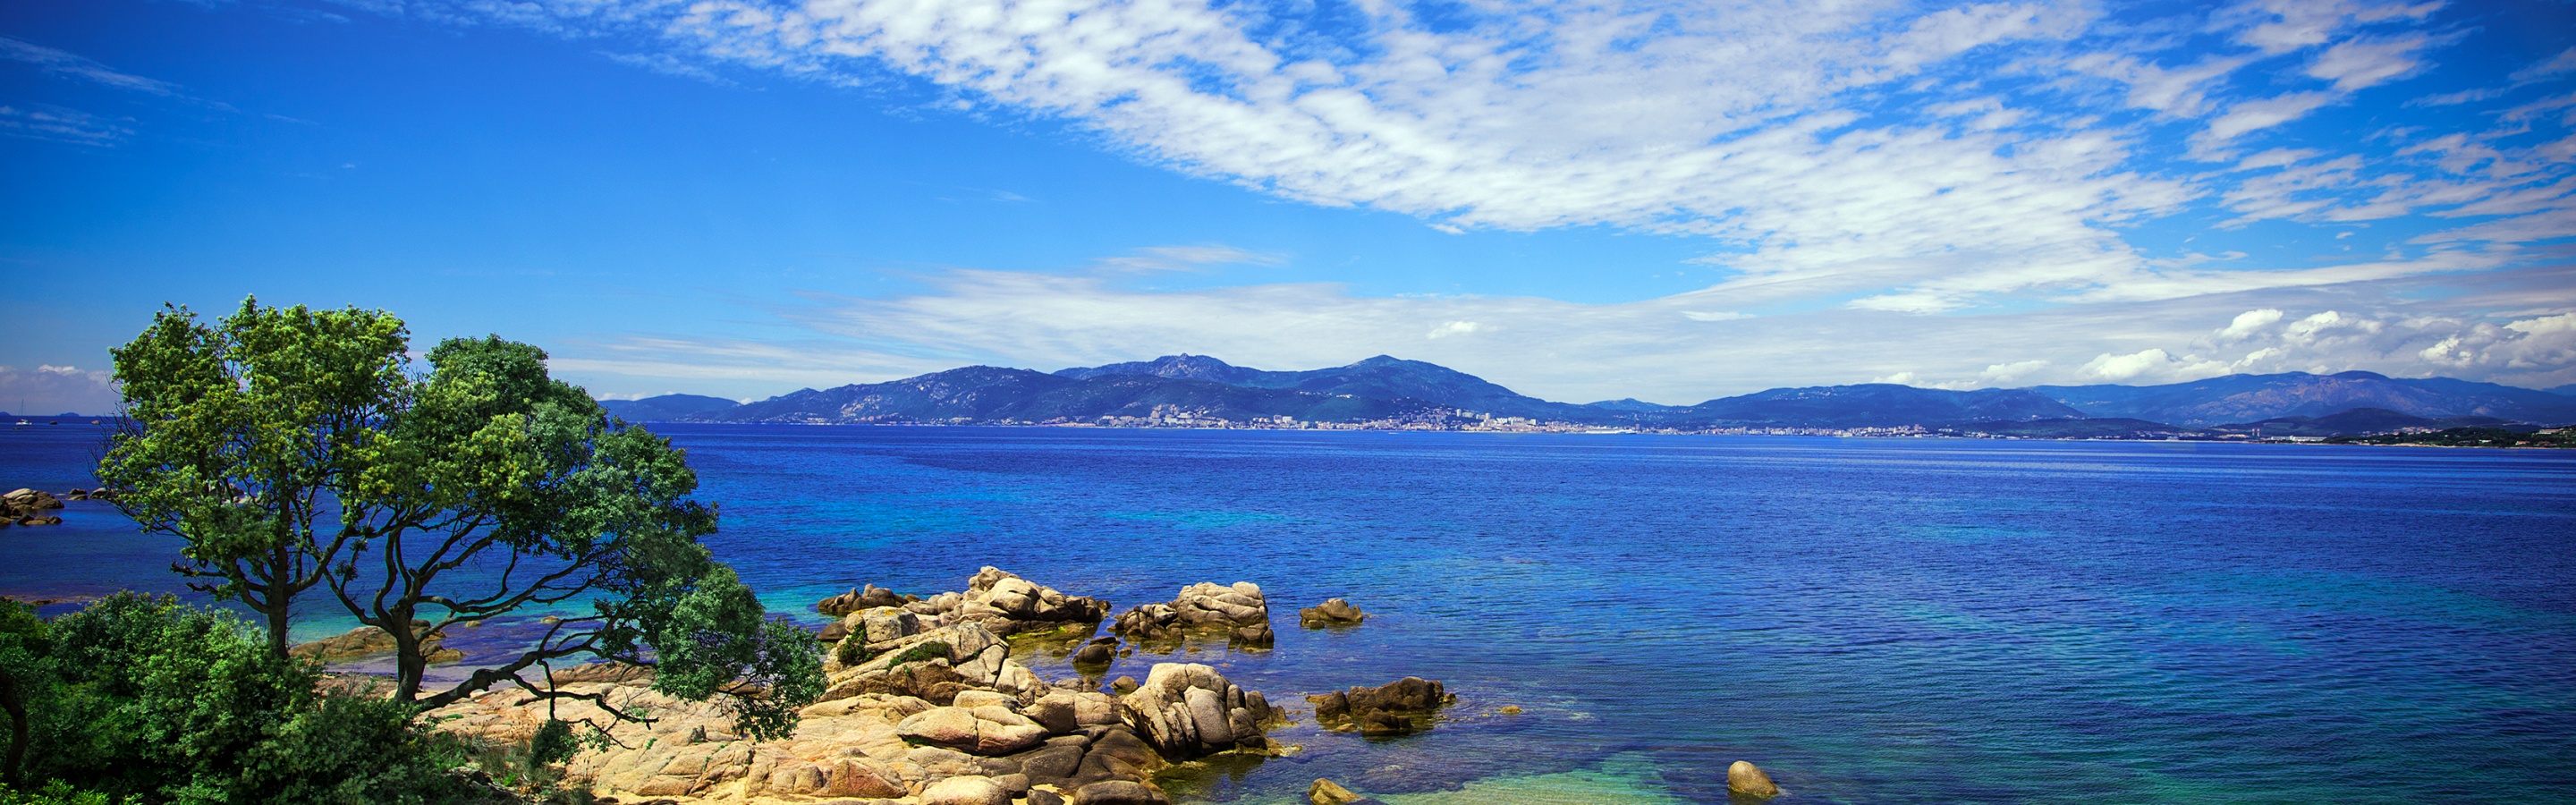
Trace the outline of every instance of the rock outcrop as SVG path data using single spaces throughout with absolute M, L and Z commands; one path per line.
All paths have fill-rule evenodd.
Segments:
M 1364 611 L 1342 598 L 1331 598 L 1317 606 L 1299 610 L 1300 624 L 1307 628 L 1317 628 L 1358 625 L 1364 621 L 1367 615 Z
M 1172 602 L 1141 605 L 1120 615 L 1112 622 L 1111 631 L 1141 645 L 1174 646 L 1192 634 L 1223 632 L 1234 646 L 1266 647 L 1275 642 L 1265 598 L 1260 588 L 1251 582 L 1237 582 L 1227 587 L 1204 582 L 1184 587 Z
M 589 701 L 569 699 L 554 702 L 560 718 L 609 724 L 616 744 L 584 750 L 566 765 L 573 779 L 587 781 L 595 793 L 629 798 L 694 797 L 761 803 L 850 798 L 905 802 L 1168 803 L 1168 799 L 1149 779 L 1168 762 L 1144 734 L 1154 723 L 1105 693 L 1050 688 L 1034 696 L 981 688 L 960 689 L 945 706 L 914 696 L 866 693 L 831 698 L 804 708 L 796 733 L 788 740 L 753 743 L 731 734 L 730 712 L 720 703 L 680 701 L 649 690 L 650 676 L 614 682 L 573 682 L 560 686 L 565 692 L 601 696 L 622 709 L 640 709 L 657 719 L 651 723 L 616 723 Z M 547 701 L 518 690 L 490 692 L 436 712 L 444 728 L 496 738 L 524 740 L 548 718 Z M 1262 701 L 1199 665 L 1200 672 L 1163 671 L 1158 677 L 1186 703 L 1225 690 L 1249 707 Z M 1258 723 L 1232 745 L 1263 745 Z
M 344 634 L 291 646 L 288 650 L 290 657 L 313 658 L 329 663 L 392 652 L 397 648 L 393 635 L 382 629 L 374 626 L 361 626 Z M 464 658 L 462 651 L 442 647 L 444 636 L 441 632 L 430 631 L 421 638 L 423 656 L 431 663 L 453 662 Z M 428 630 L 431 624 L 425 620 L 413 620 L 414 632 Z
M 61 517 L 44 513 L 64 508 L 64 503 L 51 494 L 43 491 L 26 488 L 20 488 L 0 496 L 0 526 L 13 525 L 35 526 L 61 524 Z
M 897 595 L 872 585 L 818 602 L 818 611 L 843 618 L 821 636 L 831 642 L 862 631 L 862 622 L 874 613 L 889 609 L 912 613 L 934 627 L 970 623 L 981 625 L 989 632 L 1001 636 L 1098 623 L 1107 615 L 1111 605 L 1097 598 L 1069 595 L 988 565 L 968 579 L 968 590 L 939 593 L 926 599 Z
M 1278 717 L 1261 694 L 1244 690 L 1230 683 L 1213 668 L 1204 664 L 1156 663 L 1145 681 L 1134 691 L 1121 697 L 1136 731 L 1165 756 L 1186 759 L 1237 748 L 1267 749 L 1266 727 Z
M 651 723 L 618 722 L 591 700 L 554 700 L 555 717 L 610 725 L 611 743 L 586 748 L 566 764 L 569 777 L 625 801 L 673 796 L 752 804 L 872 799 L 891 803 L 1167 804 L 1169 799 L 1150 779 L 1166 764 L 1232 750 L 1275 751 L 1264 732 L 1282 719 L 1260 694 L 1240 688 L 1206 665 L 1163 663 L 1124 696 L 1046 683 L 1015 659 L 992 623 L 1028 624 L 1106 610 L 1105 604 L 1053 592 L 989 568 L 970 584 L 970 591 L 847 613 L 847 634 L 824 663 L 829 686 L 820 701 L 805 707 L 793 737 L 753 743 L 732 734 L 731 711 L 721 702 L 683 702 L 650 690 L 651 676 L 586 665 L 559 670 L 552 679 L 561 691 L 598 697 L 621 709 L 648 713 Z M 490 692 L 433 712 L 442 729 L 509 740 L 524 740 L 549 718 L 548 700 L 514 689 Z
M 901 596 L 872 584 L 865 584 L 863 589 L 854 589 L 849 592 L 824 599 L 816 604 L 816 610 L 823 614 L 837 617 L 876 607 L 899 607 L 919 599 L 912 596 Z
M 1764 771 L 1750 761 L 1739 761 L 1732 762 L 1727 772 L 1728 788 L 1731 795 L 1755 798 L 1770 798 L 1782 793 Z
M 1447 693 L 1441 683 L 1414 677 L 1408 677 L 1376 688 L 1352 687 L 1345 691 L 1306 696 L 1314 706 L 1318 724 L 1341 731 L 1357 731 L 1365 735 L 1402 735 L 1429 729 L 1438 710 L 1455 700 L 1454 694 Z

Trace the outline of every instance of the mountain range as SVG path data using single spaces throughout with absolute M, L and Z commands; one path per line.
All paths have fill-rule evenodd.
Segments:
M 1915 426 L 2018 433 L 2216 435 L 2234 433 L 2302 436 L 2472 424 L 2576 424 L 2576 395 L 2445 378 L 2402 379 L 2370 373 L 2238 375 L 2157 386 L 2090 385 L 1956 391 L 1887 384 L 1783 388 L 1677 406 L 1627 399 L 1580 404 L 1545 401 L 1440 365 L 1380 355 L 1344 366 L 1304 371 L 1264 371 L 1204 356 L 1174 355 L 1154 360 L 1045 371 L 973 365 L 894 381 L 798 391 L 747 404 L 687 394 L 602 403 L 627 420 L 771 423 L 1004 423 L 1093 422 L 1108 417 L 1254 421 L 1459 423 L 1484 416 L 1614 427 L 1701 429 L 1740 427 L 1854 428 Z

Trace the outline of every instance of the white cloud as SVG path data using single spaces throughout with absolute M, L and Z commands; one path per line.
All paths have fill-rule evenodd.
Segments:
M 2246 312 L 2236 316 L 2227 327 L 2220 330 L 2218 334 L 2220 338 L 2228 340 L 2240 340 L 2251 336 L 2272 324 L 2279 322 L 2285 315 L 2280 309 L 2265 308 Z
M 2549 60 L 2526 67 L 2511 74 L 2508 79 L 2517 84 L 2529 83 L 2544 80 L 2571 73 L 2576 73 L 2576 47 L 2561 52 Z
M 0 104 L 0 135 L 94 146 L 110 146 L 133 134 L 130 128 L 81 111 L 51 106 L 24 107 Z
M 0 35 L 0 58 L 32 64 L 56 75 L 80 79 L 116 88 L 156 95 L 179 97 L 178 86 L 166 82 L 120 72 L 95 61 L 64 51 Z
M 773 343 L 674 337 L 614 339 L 588 344 L 550 345 L 558 370 L 583 374 L 593 388 L 616 391 L 680 388 L 734 396 L 768 396 L 783 382 L 817 387 L 886 380 L 978 362 L 1050 370 L 1187 352 L 1266 369 L 1330 367 L 1380 353 L 1441 363 L 1550 400 L 1587 400 L 1626 397 L 1688 402 L 1769 388 L 1883 380 L 1908 372 L 1915 385 L 1956 388 L 2111 382 L 2171 382 L 2230 373 L 2362 369 L 2409 376 L 2436 374 L 2540 386 L 2576 382 L 2576 360 L 2548 346 L 2575 337 L 2576 283 L 2554 274 L 2525 276 L 2511 293 L 2446 297 L 2425 292 L 2439 280 L 2381 279 L 2304 288 L 2268 288 L 2217 295 L 2119 301 L 2010 313 L 1929 316 L 1827 307 L 1710 324 L 1680 314 L 1701 309 L 1691 295 L 1613 304 L 1584 304 L 1524 297 L 1363 298 L 1324 284 L 1274 284 L 1181 290 L 1127 288 L 1114 277 L 961 271 L 935 276 L 926 292 L 876 299 L 818 297 L 787 321 L 803 335 Z M 2467 358 L 2427 358 L 2423 350 L 2458 335 Z M 2477 314 L 2501 299 L 2540 309 L 2506 318 Z M 2360 311 L 2353 299 L 2427 298 Z
M 817 302 L 810 345 L 615 338 L 580 356 L 586 371 L 878 379 L 984 360 L 1054 368 L 1188 351 L 1275 368 L 1321 367 L 1400 347 L 1558 399 L 1689 395 L 1905 375 L 1933 385 L 2144 380 L 2315 367 L 2459 370 L 2503 379 L 2552 377 L 2538 335 L 2506 326 L 2564 313 L 2576 300 L 2485 299 L 2483 310 L 2407 278 L 2505 274 L 2550 260 L 2536 244 L 2576 233 L 2576 139 L 2548 127 L 2575 125 L 2576 95 L 2554 95 L 2498 111 L 2472 92 L 2431 98 L 2400 127 L 2356 132 L 2319 108 L 2386 101 L 2455 39 L 2425 22 L 2441 3 L 2256 0 L 2149 20 L 2083 3 L 1993 3 L 1929 10 L 1896 2 L 1462 6 L 1463 23 L 1432 28 L 1404 4 L 1358 4 L 1344 30 L 1323 33 L 1263 4 L 964 0 L 532 0 L 439 7 L 571 35 L 651 31 L 687 60 L 750 67 L 836 84 L 924 81 L 952 108 L 1063 120 L 1139 161 L 1314 205 L 1394 210 L 1445 232 L 1595 226 L 1696 238 L 1724 280 L 1691 293 L 1608 306 L 1523 298 L 1358 298 L 1329 285 L 1269 284 L 1163 293 L 1121 287 L 1116 274 L 1278 261 L 1224 246 L 1158 247 L 1098 261 L 1089 275 L 1039 276 L 960 270 L 920 295 Z M 2287 221 L 2326 226 L 2418 215 L 2459 218 L 2372 255 L 2211 248 L 2157 261 L 2132 242 L 2142 227 L 2208 225 Z M 2440 304 L 2361 293 L 2402 286 Z M 2565 55 L 2524 72 L 2552 76 Z
M 2338 44 L 2321 53 L 2305 72 L 2309 76 L 2333 82 L 2333 90 L 2348 93 L 2412 73 L 2425 64 L 2418 54 L 2431 40 L 2430 36 L 2418 35 L 2387 39 L 2355 39 Z
M 1977 376 L 1982 385 L 2008 385 L 2014 381 L 2037 372 L 2049 366 L 2050 362 L 2043 359 L 2034 359 L 2002 364 L 1990 365 Z
M 1472 334 L 1492 329 L 1475 321 L 1449 321 L 1436 326 L 1425 337 L 1429 339 L 1437 339 L 1451 336 Z
M 1711 291 L 1746 301 L 1839 298 L 1860 309 L 1928 313 L 2025 300 L 2101 300 L 2184 292 L 2209 273 L 2172 274 L 2129 245 L 2128 228 L 2218 199 L 2252 219 L 2363 220 L 2424 208 L 2440 178 L 2393 175 L 2386 159 L 2360 157 L 2351 136 L 2328 138 L 2268 179 L 2151 160 L 2157 133 L 2112 113 L 2131 108 L 2206 121 L 2189 143 L 2196 158 L 2224 161 L 2234 144 L 2433 65 L 2428 54 L 2458 37 L 2415 30 L 2441 3 L 2260 0 L 2143 22 L 2078 2 L 1988 3 L 1930 9 L 1879 0 L 1830 4 L 1761 0 L 1718 8 L 1690 4 L 1463 6 L 1437 30 L 1404 4 L 1361 4 L 1332 32 L 1306 25 L 1295 11 L 1254 3 L 954 0 L 532 0 L 515 4 L 413 3 L 408 14 L 478 16 L 582 37 L 603 31 L 654 31 L 684 54 L 848 85 L 902 76 L 936 85 L 953 105 L 1068 120 L 1141 160 L 1297 201 L 1400 211 L 1444 232 L 1598 225 L 1705 238 L 1730 279 Z M 2198 293 L 2314 280 L 2299 265 L 2246 265 Z M 2212 48 L 2175 33 L 2197 29 L 2239 44 Z M 2491 186 L 2452 180 L 2465 194 Z
M 40 365 L 32 370 L 0 365 L 0 409 L 19 416 L 43 416 L 69 412 L 90 415 L 108 414 L 116 410 L 120 399 L 110 372 L 102 370 L 84 370 L 70 366 Z
M 1247 250 L 1220 244 L 1147 247 L 1122 256 L 1101 259 L 1096 263 L 1102 269 L 1122 273 L 1176 271 L 1197 271 L 1219 265 L 1241 265 L 1274 266 L 1283 264 L 1287 259 L 1282 255 Z
M 2296 119 L 2335 100 L 2338 96 L 2334 93 L 2319 91 L 2289 93 L 2276 97 L 2239 103 L 2209 124 L 2206 133 L 2206 141 L 2225 142 L 2252 131 L 2279 125 Z

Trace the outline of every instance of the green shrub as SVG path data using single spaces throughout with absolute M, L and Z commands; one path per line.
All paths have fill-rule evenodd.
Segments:
M 55 780 L 40 789 L 24 793 L 12 790 L 7 785 L 0 785 L 0 805 L 112 805 L 113 801 L 104 792 L 82 791 L 63 781 Z
M 236 617 L 221 611 L 180 605 L 172 597 L 120 593 L 50 622 L 42 688 L 28 697 L 31 731 L 24 779 L 52 780 L 106 797 L 176 803 L 424 803 L 458 801 L 466 789 L 444 771 L 470 758 L 457 739 L 430 733 L 416 723 L 414 705 L 360 692 L 318 693 L 319 673 L 312 664 L 279 658 Z
M 909 648 L 898 655 L 890 662 L 889 666 L 899 666 L 913 662 L 932 659 L 947 659 L 950 654 L 950 645 L 939 641 L 927 641 Z
M 859 636 L 854 635 L 841 641 L 835 648 L 835 657 L 842 667 L 847 668 L 855 667 L 870 660 L 873 656 Z

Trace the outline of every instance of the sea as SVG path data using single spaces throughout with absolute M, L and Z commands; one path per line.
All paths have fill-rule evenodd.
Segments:
M 956 589 L 987 564 L 1125 609 L 1202 581 L 1261 585 L 1279 638 L 1266 652 L 1212 645 L 1122 658 L 1109 674 L 1143 677 L 1153 661 L 1201 661 L 1276 702 L 1301 705 L 1304 694 L 1418 676 L 1443 682 L 1458 698 L 1427 733 L 1371 739 L 1298 722 L 1272 733 L 1295 753 L 1190 765 L 1161 781 L 1185 802 L 1294 803 L 1321 777 L 1394 805 L 1725 803 L 1725 768 L 1736 759 L 1760 764 L 1797 803 L 2554 803 L 2576 801 L 2576 451 L 2233 444 L 1803 437 L 852 426 L 653 425 L 686 451 L 722 529 L 705 541 L 781 614 L 819 625 L 812 602 L 867 582 L 918 595 Z M 144 534 L 101 503 L 73 502 L 62 526 L 0 529 L 0 594 L 71 597 L 122 589 L 182 592 L 171 538 Z M 71 424 L 0 430 L 0 488 L 88 486 L 104 432 Z M 1294 609 L 1342 596 L 1371 614 L 1355 629 L 1299 629 Z M 1049 680 L 1075 676 L 1060 652 L 1036 649 L 1024 658 Z M 299 639 L 344 631 L 352 622 L 317 609 L 299 625 Z

